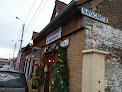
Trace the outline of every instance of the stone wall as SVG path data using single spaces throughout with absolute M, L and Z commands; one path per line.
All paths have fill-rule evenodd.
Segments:
M 85 45 L 85 49 L 97 49 L 110 52 L 110 54 L 108 55 L 106 55 L 105 66 L 105 92 L 121 92 L 122 90 L 122 31 L 118 29 L 116 29 L 108 25 L 95 20 L 90 18 L 87 18 L 86 34 Z

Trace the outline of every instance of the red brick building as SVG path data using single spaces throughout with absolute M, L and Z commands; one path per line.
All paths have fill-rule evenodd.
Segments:
M 27 77 L 29 76 L 28 80 L 30 89 L 32 88 L 32 80 L 31 75 L 33 74 L 34 75 L 35 68 L 34 63 L 36 60 L 39 64 L 40 63 L 40 59 L 43 54 L 46 53 L 46 49 L 49 47 L 53 47 L 57 42 L 61 42 L 67 51 L 67 56 L 69 71 L 69 92 L 82 92 L 82 75 L 83 57 L 82 50 L 91 49 L 96 49 L 105 51 L 109 51 L 111 53 L 108 55 L 106 55 L 106 59 L 105 66 L 106 64 L 105 84 L 105 88 L 106 92 L 110 92 L 112 91 L 117 92 L 121 92 L 121 78 L 120 76 L 122 72 L 120 66 L 121 68 L 122 62 L 122 40 L 121 21 L 121 20 L 117 19 L 122 17 L 120 16 L 121 15 L 115 16 L 121 12 L 119 11 L 114 12 L 110 9 L 115 9 L 113 8 L 114 6 L 116 11 L 116 8 L 121 8 L 121 6 L 117 7 L 117 5 L 113 6 L 112 8 L 111 7 L 110 5 L 114 2 L 118 3 L 118 1 L 112 0 L 73 0 L 70 4 L 66 5 L 66 4 L 57 0 L 56 0 L 54 10 L 51 19 L 50 23 L 42 30 L 40 32 L 33 40 L 34 42 L 34 47 L 38 47 L 42 49 L 35 49 L 30 48 L 29 44 L 27 45 L 23 51 L 25 58 L 23 59 L 24 61 L 25 59 L 24 64 L 21 68 L 23 68 L 25 73 Z M 49 72 L 45 79 L 45 84 L 45 85 L 40 89 L 45 91 L 43 92 L 47 92 L 50 90 L 44 90 L 49 88 L 49 86 L 47 82 L 49 82 L 49 78 L 48 75 L 51 75 L 52 67 L 53 64 L 49 64 L 49 61 L 44 61 L 48 64 Z M 111 75 L 113 76 L 110 76 L 110 72 L 112 72 Z M 91 12 L 94 11 L 98 13 Z M 85 8 L 85 11 L 82 10 Z M 103 9 L 105 8 L 106 10 Z M 94 15 L 97 14 L 96 16 Z M 31 58 L 34 57 L 33 59 Z
M 0 68 L 1 68 L 5 65 L 10 65 L 10 61 L 8 59 L 0 58 Z

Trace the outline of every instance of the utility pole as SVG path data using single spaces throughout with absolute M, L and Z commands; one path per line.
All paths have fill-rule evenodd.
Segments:
M 12 54 L 9 54 L 9 59 L 11 59 L 10 55 Z
M 25 26 L 24 22 L 17 17 L 15 18 L 19 20 L 22 22 L 23 22 L 22 27 L 22 32 L 20 45 L 20 51 L 22 49 L 22 45 L 24 32 Z
M 21 60 L 22 48 L 23 36 L 24 35 L 25 23 L 17 17 L 15 18 L 18 19 L 22 22 L 23 22 L 22 27 L 22 33 L 21 37 L 20 46 L 19 52 L 17 58 L 16 69 L 19 69 L 20 61 Z
M 13 60 L 14 58 L 14 57 L 16 46 L 17 43 L 15 43 L 15 45 L 13 55 Z
M 22 33 L 20 45 L 20 51 L 22 49 L 22 45 L 24 32 L 25 24 L 22 24 Z

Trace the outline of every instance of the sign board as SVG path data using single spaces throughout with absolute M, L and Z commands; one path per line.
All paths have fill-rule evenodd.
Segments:
M 33 60 L 40 60 L 40 58 L 36 58 L 32 57 Z
M 67 47 L 69 44 L 69 38 L 66 39 L 60 42 L 60 46 L 63 47 Z
M 60 46 L 64 48 L 68 46 L 69 46 L 69 38 L 66 38 L 66 39 L 60 42 Z M 51 49 L 55 49 L 54 48 L 57 49 L 59 48 L 55 47 L 57 48 L 54 47 L 57 45 L 55 44 L 53 44 L 50 49 L 49 51 L 51 51 Z M 45 52 L 45 54 L 48 48 L 47 46 L 44 50 Z
M 61 27 L 57 29 L 48 35 L 47 34 L 46 41 L 46 45 L 60 38 L 61 38 Z
M 41 50 L 41 48 L 37 47 L 32 47 L 34 48 L 32 49 Z
M 83 7 L 81 10 L 82 14 L 86 15 L 93 18 L 103 22 L 106 23 L 108 23 L 108 18 L 105 17 L 101 15 L 87 9 Z

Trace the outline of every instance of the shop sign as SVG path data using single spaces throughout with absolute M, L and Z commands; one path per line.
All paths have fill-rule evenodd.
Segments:
M 65 47 L 69 46 L 69 38 L 66 39 L 60 42 L 61 47 Z
M 101 15 L 87 9 L 83 7 L 81 10 L 82 14 L 86 15 L 93 18 L 103 22 L 106 23 L 108 23 L 108 18 L 105 17 Z
M 60 38 L 61 38 L 61 27 L 57 29 L 51 33 L 46 37 L 46 45 Z
M 60 42 L 60 46 L 64 48 L 67 48 L 65 47 L 69 46 L 69 38 L 66 38 L 66 39 Z M 55 45 L 57 44 L 53 44 L 50 49 L 49 51 L 51 51 L 51 49 L 55 49 L 53 48 L 58 49 L 58 46 Z M 48 47 L 47 47 L 44 49 L 46 54 L 47 50 L 48 49 L 50 48 Z
M 37 47 L 32 47 L 34 48 L 32 49 L 41 50 L 41 48 Z
M 33 60 L 40 60 L 40 58 L 36 58 L 32 57 Z

